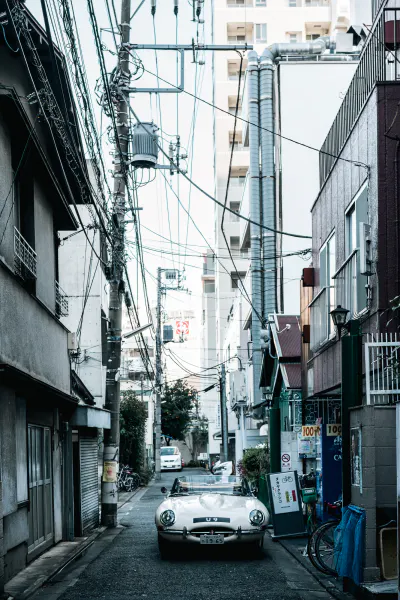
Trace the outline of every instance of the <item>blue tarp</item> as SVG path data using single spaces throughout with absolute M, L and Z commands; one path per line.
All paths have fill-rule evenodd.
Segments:
M 343 514 L 342 519 L 335 532 L 335 554 L 338 576 L 350 578 L 359 586 L 362 581 L 362 574 L 364 547 L 364 536 L 366 517 L 365 510 L 354 505 L 349 505 L 343 508 Z

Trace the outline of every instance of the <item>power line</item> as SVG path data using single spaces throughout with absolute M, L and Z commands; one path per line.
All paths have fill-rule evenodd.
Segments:
M 238 120 L 258 128 L 272 134 L 277 137 L 319 153 L 324 154 L 333 158 L 340 160 L 369 169 L 368 165 L 360 161 L 355 161 L 341 157 L 314 147 L 310 145 L 298 141 L 262 126 L 251 122 L 238 115 Z M 233 115 L 228 111 L 202 98 L 197 97 L 198 100 L 211 107 L 232 117 Z M 142 67 L 144 71 L 158 78 L 162 81 L 178 89 L 178 86 L 160 77 L 156 74 L 145 68 L 142 63 Z M 194 94 L 185 89 L 181 90 L 186 94 L 194 97 Z
M 178 172 L 178 169 L 186 179 L 204 195 L 217 204 L 237 217 L 261 228 L 278 234 L 296 238 L 307 239 L 312 239 L 312 236 L 309 236 L 281 231 L 257 222 L 251 219 L 246 217 L 240 213 L 238 213 L 229 207 L 225 207 L 224 203 L 220 202 L 196 183 L 183 171 L 179 169 L 179 168 L 163 149 L 159 143 L 158 146 L 164 156 L 167 157 L 171 164 Z M 133 108 L 129 106 L 130 110 L 139 124 L 144 124 L 139 119 Z M 143 126 L 146 131 L 150 134 L 152 133 Z

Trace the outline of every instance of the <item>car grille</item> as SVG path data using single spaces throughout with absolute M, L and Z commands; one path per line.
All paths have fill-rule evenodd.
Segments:
M 225 538 L 234 534 L 234 530 L 226 527 L 215 526 L 213 527 L 203 526 L 201 527 L 192 529 L 189 534 L 196 537 L 200 537 L 200 535 L 220 534 L 224 535 Z

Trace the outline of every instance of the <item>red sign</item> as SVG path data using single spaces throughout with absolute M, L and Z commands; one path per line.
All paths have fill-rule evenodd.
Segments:
M 189 335 L 189 321 L 187 320 L 177 320 L 176 323 L 176 335 Z

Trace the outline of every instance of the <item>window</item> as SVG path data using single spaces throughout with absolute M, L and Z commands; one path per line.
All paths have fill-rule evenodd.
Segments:
M 321 248 L 319 255 L 319 285 L 320 289 L 310 304 L 311 314 L 311 341 L 310 345 L 312 350 L 317 350 L 331 335 L 334 331 L 333 323 L 330 314 L 331 310 L 335 307 L 335 296 L 334 277 L 336 269 L 336 247 L 335 234 L 333 233 Z
M 255 25 L 256 39 L 256 43 L 266 43 L 267 41 L 267 26 L 266 22 L 261 24 L 257 24 Z
M 239 287 L 244 280 L 245 279 L 246 273 L 245 272 L 241 272 L 237 273 L 232 271 L 231 276 L 231 288 L 233 291 L 239 288 Z
M 297 0 L 288 0 L 288 6 L 291 7 L 297 7 L 298 5 Z
M 362 312 L 367 308 L 368 293 L 367 294 L 368 276 L 360 274 L 360 226 L 364 223 L 368 223 L 368 192 L 367 185 L 364 185 L 356 196 L 353 202 L 346 211 L 345 220 L 345 260 L 342 265 L 335 274 L 336 298 L 336 303 L 350 311 L 350 317 L 353 317 Z
M 233 132 L 229 132 L 229 146 L 231 149 L 233 145 L 235 151 L 244 149 L 243 148 L 242 139 L 242 132 L 240 131 L 236 131 L 235 135 L 235 139 L 233 139 Z
M 367 308 L 367 294 L 368 276 L 360 274 L 360 225 L 363 223 L 368 223 L 368 189 L 366 183 L 358 193 L 353 202 L 347 210 L 345 217 L 345 254 L 346 258 L 343 264 L 337 272 L 335 276 L 337 303 L 346 308 L 350 311 L 350 316 L 355 316 Z
M 311 41 L 319 39 L 321 37 L 320 34 L 315 33 L 313 34 L 306 34 L 306 41 Z
M 295 33 L 290 33 L 289 36 L 289 42 L 292 43 L 297 43 L 298 39 L 297 38 L 297 34 Z
M 245 34 L 242 34 L 238 35 L 228 35 L 228 43 L 231 44 L 235 45 L 238 44 L 242 44 L 246 42 L 246 38 Z
M 229 96 L 228 99 L 228 110 L 231 114 L 235 115 L 236 111 L 237 97 L 235 96 Z M 238 110 L 237 114 L 239 117 L 242 113 L 242 103 L 240 99 L 238 105 Z
M 324 318 L 326 322 L 326 337 L 329 337 L 333 333 L 334 329 L 330 313 L 335 307 L 335 283 L 333 277 L 336 271 L 336 247 L 335 234 L 333 234 L 323 246 L 320 252 L 320 285 L 321 291 L 324 287 L 326 290 L 325 294 L 326 312 Z
M 228 63 L 228 79 L 234 81 L 239 79 L 240 61 L 238 60 L 229 60 Z M 247 66 L 247 60 L 244 60 L 242 66 L 242 79 L 245 75 L 245 73 Z
M 256 0 L 255 4 L 257 8 L 258 7 L 266 7 L 267 3 L 267 0 Z
M 240 252 L 240 238 L 236 236 L 231 236 L 230 239 L 230 248 L 233 256 L 239 256 Z
M 215 291 L 215 282 L 205 282 L 204 285 L 204 291 L 206 294 L 209 293 L 214 293 Z
M 230 186 L 235 187 L 243 187 L 245 183 L 246 177 L 245 175 L 241 176 L 240 175 L 238 176 L 231 176 L 230 181 Z

